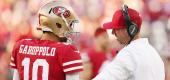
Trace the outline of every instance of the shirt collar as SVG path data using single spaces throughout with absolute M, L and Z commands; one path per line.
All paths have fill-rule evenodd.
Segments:
M 148 38 L 140 38 L 135 40 L 134 40 L 129 44 L 134 44 L 138 43 L 145 44 L 147 43 L 148 45 Z

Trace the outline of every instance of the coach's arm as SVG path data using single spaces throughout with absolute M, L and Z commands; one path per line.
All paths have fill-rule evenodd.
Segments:
M 97 75 L 93 80 L 128 80 L 128 78 L 133 77 L 132 75 L 135 69 L 135 67 L 136 65 L 134 56 L 132 54 L 125 50 L 121 51 L 120 51 L 114 60 L 104 68 L 102 72 Z

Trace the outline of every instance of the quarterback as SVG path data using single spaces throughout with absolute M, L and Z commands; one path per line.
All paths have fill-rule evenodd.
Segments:
M 71 39 L 70 36 L 77 32 L 74 31 L 74 24 L 76 24 L 78 20 L 77 19 L 71 8 L 67 5 L 60 1 L 51 1 L 41 7 L 38 13 L 39 15 L 39 30 L 42 30 L 43 34 L 40 40 L 24 39 L 17 42 L 14 47 L 12 53 L 10 66 L 14 69 L 14 73 L 13 80 L 79 80 L 79 74 L 83 67 L 82 66 L 82 60 L 81 60 L 79 51 L 72 45 L 66 42 L 67 41 Z

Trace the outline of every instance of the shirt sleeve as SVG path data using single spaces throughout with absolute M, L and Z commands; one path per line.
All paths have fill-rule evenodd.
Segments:
M 17 48 L 19 44 L 18 41 L 14 46 L 12 52 L 10 64 L 11 69 L 12 68 L 17 69 Z
M 98 73 L 100 74 L 96 76 L 93 80 L 127 80 L 132 77 L 134 76 L 132 75 L 135 69 L 136 65 L 135 59 L 134 58 L 132 54 L 131 54 L 127 51 L 122 51 L 119 53 L 118 54 L 114 60 L 103 69 L 101 73 Z
M 82 63 L 82 62 L 79 51 L 73 46 L 71 46 L 71 45 L 66 48 L 68 49 L 65 49 L 63 56 L 62 63 L 63 71 L 67 74 L 75 73 L 78 72 L 82 71 L 83 68 Z

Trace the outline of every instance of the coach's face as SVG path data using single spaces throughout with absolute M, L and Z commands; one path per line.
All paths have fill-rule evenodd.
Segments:
M 112 32 L 112 34 L 116 34 L 114 35 L 116 36 L 118 41 L 122 44 L 125 45 L 129 43 L 127 42 L 131 39 L 130 38 L 128 34 L 126 29 L 113 29 Z

